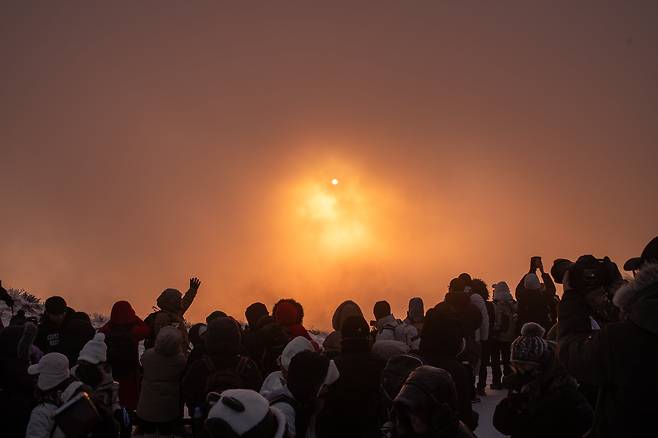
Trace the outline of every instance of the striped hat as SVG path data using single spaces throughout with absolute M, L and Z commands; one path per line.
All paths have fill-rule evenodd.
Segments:
M 523 325 L 521 332 L 521 336 L 514 340 L 511 346 L 511 361 L 519 363 L 542 364 L 546 361 L 549 356 L 547 353 L 549 348 L 548 343 L 543 337 L 545 331 L 543 327 L 533 322 L 529 322 Z

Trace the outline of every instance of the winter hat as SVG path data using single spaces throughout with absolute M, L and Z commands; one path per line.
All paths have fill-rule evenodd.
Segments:
M 390 304 L 386 301 L 379 301 L 375 303 L 373 310 L 374 315 L 377 320 L 378 320 L 387 316 L 391 314 L 391 309 Z
M 533 322 L 529 322 L 524 324 L 521 330 L 521 336 L 514 340 L 511 346 L 511 356 L 510 361 L 514 362 L 536 364 L 543 364 L 548 359 L 547 354 L 549 350 L 548 343 L 543 337 L 545 329 L 538 324 Z
M 93 339 L 87 342 L 80 352 L 78 360 L 83 360 L 92 364 L 96 364 L 107 361 L 107 345 L 105 342 L 105 335 L 102 333 L 96 333 Z
M 181 311 L 182 307 L 181 303 L 182 295 L 180 291 L 176 289 L 171 288 L 167 288 L 161 293 L 156 302 L 158 307 L 163 310 L 168 312 L 177 313 Z
M 55 315 L 59 315 L 65 313 L 67 308 L 67 304 L 63 297 L 57 296 L 53 296 L 48 298 L 45 302 L 45 311 L 50 314 Z
M 207 353 L 211 355 L 221 354 L 230 355 L 238 354 L 241 343 L 241 334 L 239 328 L 233 319 L 226 317 L 223 317 L 212 320 L 209 324 L 205 336 L 205 344 Z
M 286 385 L 296 400 L 303 402 L 312 400 L 317 397 L 318 391 L 325 382 L 330 366 L 330 360 L 314 351 L 302 351 L 295 355 L 291 360 L 287 376 Z
M 247 436 L 255 438 L 282 438 L 286 429 L 286 422 L 285 417 L 276 407 L 271 407 L 268 401 L 261 395 L 253 390 L 243 389 L 230 389 L 223 391 L 219 399 L 209 411 L 206 423 L 206 428 L 212 438 L 222 438 L 228 436 Z
M 381 381 L 381 385 L 385 395 L 391 402 L 399 392 L 411 372 L 419 367 L 423 365 L 423 363 L 421 359 L 415 356 L 404 354 L 392 357 L 388 360 L 382 372 Z
M 510 301 L 513 299 L 508 284 L 504 281 L 493 284 L 494 294 L 494 300 L 499 301 Z
M 165 326 L 160 329 L 156 338 L 154 347 L 157 352 L 165 356 L 174 356 L 180 352 L 183 340 L 179 330 L 171 326 Z
M 635 257 L 630 259 L 625 262 L 624 266 L 624 270 L 628 271 L 632 271 L 640 269 L 644 263 L 649 262 L 654 262 L 658 261 L 658 237 L 655 237 L 647 244 L 642 253 L 640 257 Z
M 530 290 L 538 290 L 541 288 L 541 284 L 537 275 L 533 273 L 530 273 L 525 276 L 524 281 L 524 288 Z
M 289 342 L 284 349 L 281 355 L 280 361 L 283 369 L 288 370 L 291 361 L 294 356 L 299 353 L 303 351 L 315 351 L 315 350 L 311 342 L 306 338 L 302 336 L 297 336 Z
M 364 316 L 358 304 L 351 300 L 347 300 L 340 304 L 336 309 L 333 315 L 332 320 L 332 326 L 335 331 L 341 331 L 342 325 L 348 317 L 353 316 Z
M 129 302 L 125 301 L 116 301 L 113 306 L 111 312 L 110 323 L 118 325 L 127 325 L 136 323 L 138 319 L 136 315 L 134 310 Z
M 246 319 L 248 324 L 250 328 L 254 328 L 259 320 L 264 316 L 270 315 L 265 304 L 260 302 L 256 302 L 247 307 L 245 314 Z
M 54 388 L 69 378 L 70 376 L 69 362 L 66 356 L 60 353 L 54 352 L 43 356 L 38 364 L 32 365 L 28 367 L 28 374 L 33 375 L 38 375 L 37 385 L 40 390 L 45 391 Z
M 424 304 L 422 298 L 418 297 L 410 298 L 408 309 L 407 316 L 411 322 L 419 322 L 423 321 L 425 312 L 424 311 Z

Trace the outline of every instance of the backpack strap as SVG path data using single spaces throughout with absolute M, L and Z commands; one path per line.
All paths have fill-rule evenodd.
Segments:
M 249 358 L 245 356 L 240 355 L 237 363 L 234 370 L 238 376 L 242 376 L 247 368 L 248 368 L 249 362 Z

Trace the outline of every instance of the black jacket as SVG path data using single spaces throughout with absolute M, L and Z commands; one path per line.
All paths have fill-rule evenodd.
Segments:
M 556 303 L 554 299 L 556 290 L 555 284 L 549 274 L 543 272 L 542 277 L 545 286 L 545 290 L 529 290 L 524 287 L 525 274 L 521 279 L 516 289 L 516 299 L 518 303 L 518 320 L 517 329 L 519 333 L 524 324 L 528 322 L 534 322 L 540 324 L 548 332 L 552 325 L 551 317 L 552 309 L 555 309 Z
M 554 358 L 549 369 L 534 381 L 516 390 L 511 390 L 507 397 L 500 402 L 496 408 L 493 419 L 493 424 L 500 432 L 513 438 L 535 437 L 540 438 L 547 437 L 574 438 L 581 437 L 589 430 L 592 424 L 593 414 L 592 408 L 584 397 L 578 390 L 575 380 L 568 375 L 561 364 Z
M 317 417 L 316 429 L 318 437 L 355 437 L 363 438 L 380 436 L 380 402 L 380 383 L 381 373 L 385 364 L 378 356 L 371 352 L 367 339 L 359 340 L 351 346 L 351 341 L 343 339 L 341 348 L 342 352 L 334 360 L 340 374 L 338 381 L 332 385 L 326 395 L 324 407 Z
M 52 323 L 44 313 L 39 324 L 36 339 L 34 343 L 44 354 L 52 352 L 61 352 L 61 348 L 62 332 L 74 313 L 75 313 L 73 309 L 67 307 L 65 318 L 61 325 L 58 326 Z
M 571 374 L 580 381 L 600 388 L 592 437 L 645 436 L 647 432 L 655 429 L 655 420 L 658 416 L 658 404 L 655 399 L 658 392 L 658 374 L 655 367 L 658 362 L 658 264 L 647 264 L 639 273 L 636 280 L 621 287 L 614 296 L 614 302 L 622 311 L 622 321 L 607 324 L 601 330 L 591 331 L 590 312 L 581 293 L 572 290 L 566 291 L 560 304 L 559 335 L 560 358 Z

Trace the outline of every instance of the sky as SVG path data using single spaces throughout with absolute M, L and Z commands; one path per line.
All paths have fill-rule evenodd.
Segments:
M 404 318 L 409 297 L 421 296 L 428 307 L 441 301 L 450 279 L 465 271 L 491 284 L 505 279 L 513 288 L 527 270 L 529 257 L 540 254 L 548 268 L 556 257 L 575 258 L 582 254 L 607 255 L 622 264 L 658 233 L 658 25 L 658 4 L 652 1 L 530 2 L 187 2 L 175 1 L 64 2 L 6 1 L 0 7 L 0 278 L 4 286 L 28 289 L 41 297 L 60 294 L 76 309 L 108 314 L 114 301 L 127 298 L 143 317 L 151 310 L 160 291 L 171 286 L 185 291 L 191 275 L 202 278 L 201 290 L 186 318 L 195 323 L 217 308 L 243 320 L 246 306 L 258 300 L 270 306 L 282 297 L 294 297 L 305 305 L 306 326 L 328 330 L 334 308 L 345 299 L 355 299 L 370 318 L 375 300 L 388 299 L 396 315 Z

